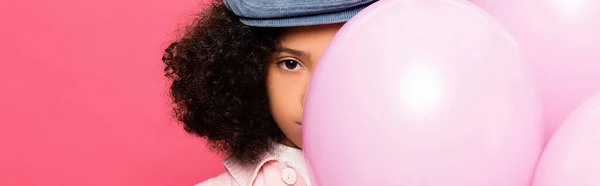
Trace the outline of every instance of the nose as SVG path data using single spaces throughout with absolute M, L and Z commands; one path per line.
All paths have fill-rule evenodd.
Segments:
M 304 91 L 303 92 L 301 102 L 302 100 L 301 105 L 303 109 L 306 99 L 306 97 L 307 93 L 310 80 L 310 75 L 308 79 L 307 77 L 307 79 L 304 83 L 304 88 L 303 86 Z
M 303 95 L 302 96 L 302 100 L 301 100 L 302 102 L 301 105 L 303 109 L 306 100 L 306 96 L 308 88 L 308 86 L 305 86 Z

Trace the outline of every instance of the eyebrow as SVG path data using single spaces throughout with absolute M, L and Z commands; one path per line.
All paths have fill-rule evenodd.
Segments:
M 283 47 L 284 48 L 280 48 L 275 52 L 279 53 L 283 52 L 298 56 L 302 57 L 306 57 L 307 58 L 311 56 L 308 53 L 301 51 L 289 48 Z

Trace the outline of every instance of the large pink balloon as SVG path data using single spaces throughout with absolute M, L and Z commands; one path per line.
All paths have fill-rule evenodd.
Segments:
M 533 66 L 535 76 L 543 98 L 545 120 L 547 124 L 545 139 L 549 139 L 560 123 L 562 123 L 568 114 L 587 98 L 591 96 L 600 89 L 600 0 L 473 0 L 479 5 L 496 17 L 511 33 L 522 47 L 525 57 Z
M 408 185 L 415 186 L 529 186 L 542 147 L 541 108 L 527 68 L 520 58 L 518 48 L 507 32 L 480 8 L 465 1 L 447 0 L 384 0 L 376 3 L 358 14 L 340 30 L 324 53 L 313 74 L 306 99 L 303 124 L 305 154 L 315 183 L 321 186 Z
M 596 96 L 592 98 L 575 111 L 557 131 L 550 141 L 540 161 L 534 180 L 534 186 L 596 186 L 600 185 L 600 91 Z

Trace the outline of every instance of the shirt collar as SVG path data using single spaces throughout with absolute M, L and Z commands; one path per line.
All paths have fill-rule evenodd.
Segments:
M 259 171 L 266 162 L 273 161 L 283 161 L 289 163 L 300 171 L 303 176 L 306 176 L 306 168 L 302 152 L 302 150 L 286 146 L 282 144 L 277 144 L 273 151 L 273 152 L 266 153 L 262 156 L 261 161 L 255 164 L 249 164 L 238 161 L 232 158 L 227 158 L 223 160 L 223 163 L 228 172 L 229 172 L 237 183 L 241 186 L 251 186 L 257 175 Z

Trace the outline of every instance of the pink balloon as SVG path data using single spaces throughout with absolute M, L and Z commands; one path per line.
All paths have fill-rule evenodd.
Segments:
M 348 186 L 381 185 L 439 186 L 529 186 L 542 146 L 541 109 L 530 73 L 520 58 L 519 50 L 507 32 L 487 14 L 476 6 L 465 1 L 445 0 L 385 0 L 378 2 L 359 13 L 340 30 L 324 53 L 312 76 L 305 104 L 303 127 L 303 146 L 314 184 L 323 186 L 342 185 Z
M 544 112 L 547 127 L 545 136 L 547 140 L 573 109 L 600 89 L 600 1 L 596 0 L 473 0 L 479 5 L 496 17 L 511 33 L 522 47 L 525 57 L 531 63 L 543 98 Z
M 540 161 L 534 180 L 534 186 L 596 186 L 600 185 L 600 91 L 598 94 L 585 103 L 575 111 L 557 131 L 550 141 Z

